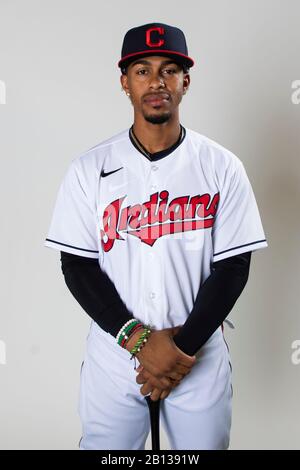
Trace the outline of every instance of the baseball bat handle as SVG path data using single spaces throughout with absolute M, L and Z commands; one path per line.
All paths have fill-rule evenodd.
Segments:
M 160 450 L 160 432 L 159 428 L 160 410 L 160 398 L 156 401 L 151 400 L 150 395 L 149 395 L 145 397 L 145 398 L 147 402 L 149 410 L 150 417 L 151 433 L 152 446 L 152 450 Z

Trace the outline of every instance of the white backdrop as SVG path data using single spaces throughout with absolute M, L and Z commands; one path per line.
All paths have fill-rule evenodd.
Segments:
M 191 87 L 181 106 L 181 123 L 215 140 L 235 153 L 243 162 L 255 193 L 269 246 L 253 255 L 248 284 L 230 315 L 236 330 L 224 330 L 232 356 L 234 397 L 231 449 L 300 449 L 299 405 L 300 375 L 299 355 L 296 350 L 293 358 L 292 343 L 300 338 L 299 301 L 299 221 L 300 167 L 299 157 L 300 87 L 300 3 L 296 0 L 216 0 L 175 2 L 154 0 L 146 7 L 141 1 L 51 0 L 0 0 L 0 77 L 1 243 L 2 249 L 0 331 L 0 449 L 76 449 L 81 431 L 77 408 L 79 376 L 89 318 L 66 288 L 60 267 L 59 254 L 43 246 L 59 184 L 72 158 L 132 124 L 133 110 L 128 99 L 121 91 L 118 64 L 124 33 L 132 27 L 153 21 L 159 21 L 180 27 L 185 32 L 190 56 L 196 60 L 191 72 Z M 162 430 L 162 448 L 170 448 Z

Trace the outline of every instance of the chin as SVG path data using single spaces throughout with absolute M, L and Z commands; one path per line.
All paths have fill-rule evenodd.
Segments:
M 144 115 L 144 119 L 148 122 L 152 123 L 153 124 L 161 124 L 167 122 L 171 118 L 171 114 L 169 113 L 163 113 L 165 114 L 157 115 Z

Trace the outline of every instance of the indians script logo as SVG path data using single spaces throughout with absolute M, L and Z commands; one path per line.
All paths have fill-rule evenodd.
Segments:
M 212 197 L 207 193 L 202 195 L 177 197 L 169 202 L 169 193 L 166 189 L 162 191 L 152 194 L 149 200 L 141 204 L 137 204 L 121 208 L 126 195 L 110 203 L 105 209 L 103 215 L 103 231 L 101 228 L 101 241 L 104 251 L 107 252 L 113 247 L 115 240 L 124 240 L 121 235 L 122 232 L 137 237 L 144 243 L 153 246 L 157 239 L 165 235 L 188 231 L 208 228 L 213 226 L 219 200 L 219 192 Z

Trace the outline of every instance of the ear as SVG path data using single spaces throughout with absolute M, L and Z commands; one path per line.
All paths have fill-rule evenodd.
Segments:
M 188 90 L 190 83 L 190 76 L 188 73 L 184 75 L 183 80 L 183 93 L 186 93 Z
M 122 74 L 120 77 L 120 79 L 121 85 L 123 89 L 125 92 L 125 93 L 129 92 L 128 83 L 128 79 L 127 75 Z

